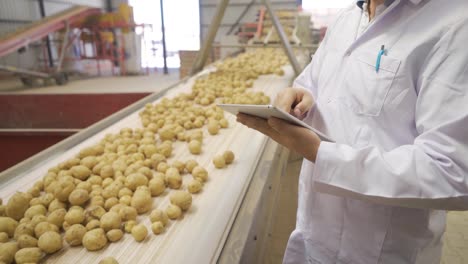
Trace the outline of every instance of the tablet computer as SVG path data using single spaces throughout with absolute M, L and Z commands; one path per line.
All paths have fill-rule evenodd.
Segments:
M 259 105 L 237 104 L 216 104 L 222 109 L 235 115 L 242 113 L 267 119 L 270 117 L 274 117 L 282 119 L 296 125 L 304 127 L 316 133 L 322 141 L 335 142 L 326 135 L 310 126 L 304 122 L 290 114 L 272 105 Z

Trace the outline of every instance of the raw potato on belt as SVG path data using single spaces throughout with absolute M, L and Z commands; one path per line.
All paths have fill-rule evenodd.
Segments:
M 12 195 L 4 205 L 0 198 L 0 263 L 28 263 L 41 261 L 45 253 L 50 254 L 61 250 L 63 246 L 62 237 L 71 246 L 83 245 L 89 251 L 101 250 L 110 242 L 119 241 L 124 235 L 123 231 L 132 234 L 136 241 L 143 241 L 148 235 L 147 226 L 136 223 L 137 215 L 150 212 L 156 199 L 166 199 L 166 192 L 170 201 L 165 210 L 155 209 L 149 215 L 151 222 L 151 230 L 155 235 L 162 234 L 170 220 L 181 219 L 183 212 L 189 210 L 192 205 L 192 194 L 199 193 L 208 178 L 208 171 L 191 158 L 185 161 L 173 160 L 171 156 L 179 156 L 181 151 L 195 155 L 201 154 L 205 130 L 210 134 L 208 140 L 230 125 L 223 112 L 215 103 L 269 104 L 270 98 L 262 92 L 254 91 L 250 89 L 260 74 L 283 73 L 281 66 L 288 62 L 286 56 L 270 49 L 245 53 L 216 64 L 217 70 L 197 78 L 190 92 L 178 94 L 171 98 L 165 97 L 154 104 L 147 104 L 139 114 L 142 127 L 126 127 L 115 133 L 106 135 L 96 144 L 82 149 L 73 157 L 69 157 L 50 168 L 41 179 L 27 187 L 28 192 L 18 192 Z M 232 163 L 235 157 L 233 151 L 227 151 L 212 160 L 216 168 L 223 168 Z M 116 263 L 114 258 L 105 258 L 101 263 Z M 268 65 L 258 64 L 257 61 L 267 61 Z

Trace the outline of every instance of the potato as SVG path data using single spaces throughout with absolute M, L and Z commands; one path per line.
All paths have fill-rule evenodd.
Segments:
M 70 208 L 68 212 L 66 214 L 64 218 L 64 219 L 67 223 L 71 225 L 76 224 L 82 224 L 85 219 L 85 215 L 84 211 L 81 207 L 75 206 L 71 208 Z
M 38 247 L 31 247 L 27 248 L 23 248 L 17 251 L 14 257 L 17 264 L 34 263 L 39 263 L 44 254 L 43 253 Z
M 0 232 L 0 243 L 4 243 L 9 241 L 9 237 L 8 233 L 4 232 Z
M 28 208 L 29 207 L 29 203 L 32 198 L 33 197 L 28 196 L 28 194 L 17 192 L 9 199 L 6 205 L 6 214 L 7 216 L 12 218 L 17 221 L 21 219 Z
M 197 140 L 191 140 L 189 143 L 188 147 L 191 154 L 200 154 L 202 149 L 201 148 L 201 142 Z
M 119 214 L 115 212 L 107 212 L 101 217 L 100 221 L 101 225 L 100 226 L 104 231 L 108 231 L 112 229 L 116 229 L 120 228 L 121 222 L 121 218 Z
M 223 156 L 226 164 L 230 164 L 234 161 L 235 157 L 234 153 L 232 151 L 228 150 L 223 153 Z
M 218 155 L 213 158 L 213 163 L 216 168 L 220 169 L 225 167 L 226 165 L 226 163 L 224 157 L 222 155 Z
M 4 205 L 0 205 L 0 216 L 6 216 L 6 206 Z
M 156 235 L 157 235 L 163 232 L 164 230 L 164 226 L 161 222 L 157 221 L 151 224 L 151 226 L 152 232 Z
M 0 232 L 4 232 L 8 234 L 9 237 L 13 237 L 13 236 L 18 225 L 18 222 L 14 219 L 10 217 L 0 217 Z
M 169 166 L 166 162 L 160 162 L 158 165 L 156 170 L 159 172 L 164 173 L 168 170 Z
M 154 178 L 149 181 L 148 186 L 152 197 L 158 196 L 164 192 L 166 188 L 165 181 L 164 179 L 158 178 Z
M 64 178 L 62 179 L 61 179 L 57 182 L 57 186 L 54 187 L 54 194 L 57 199 L 62 202 L 67 202 L 70 194 L 75 188 L 75 184 L 72 180 L 68 180 Z
M 150 168 L 146 167 L 140 167 L 137 172 L 142 174 L 146 176 L 149 181 L 153 176 L 153 173 Z
M 137 189 L 135 192 L 133 198 L 132 196 L 131 206 L 135 208 L 139 214 L 145 213 L 149 211 L 152 207 L 152 203 L 153 201 L 151 197 L 150 192 L 141 189 Z
M 175 168 L 170 168 L 166 171 L 165 176 L 165 180 L 168 186 L 173 189 L 178 189 L 181 187 L 182 183 L 182 178 L 179 173 L 179 171 Z
M 60 234 L 56 232 L 51 231 L 47 231 L 39 237 L 38 242 L 38 247 L 43 251 L 46 253 L 50 254 L 54 253 L 58 251 L 63 248 L 62 238 Z
M 118 264 L 118 262 L 115 258 L 111 257 L 107 257 L 105 258 L 98 262 L 100 263 L 97 264 Z
M 197 166 L 198 166 L 198 164 L 195 160 L 191 159 L 192 160 L 188 160 L 186 163 L 186 168 L 189 173 L 192 173 L 193 169 Z
M 195 179 L 200 181 L 201 182 L 205 182 L 208 178 L 208 172 L 204 168 L 200 166 L 196 166 L 192 171 L 192 175 Z
M 17 242 L 6 242 L 8 243 L 4 243 L 0 244 L 0 263 L 6 263 L 8 264 L 13 262 L 15 254 L 19 250 Z
M 106 212 L 106 211 L 103 207 L 99 206 L 91 206 L 86 209 L 86 214 L 94 218 L 100 219 Z
M 42 223 L 40 222 L 45 222 L 47 221 L 47 217 L 43 215 L 35 215 L 31 220 L 29 223 L 31 223 L 33 226 L 35 228 L 37 224 Z
M 131 196 L 133 195 L 133 191 L 126 187 L 124 187 L 120 189 L 118 195 L 119 199 L 120 198 L 124 196 Z
M 20 223 L 16 228 L 14 232 L 14 237 L 16 240 L 20 237 L 19 236 L 26 234 L 25 235 L 35 236 L 34 231 L 35 225 L 31 224 L 33 223 L 28 223 L 24 222 L 26 223 Z M 0 226 L 2 226 L 1 223 Z
M 163 155 L 159 153 L 155 153 L 157 154 L 152 155 L 150 159 L 151 159 L 152 164 L 152 168 L 155 169 L 157 169 L 157 167 L 159 164 L 160 163 L 166 161 L 166 157 Z
M 175 205 L 171 204 L 169 204 L 166 210 L 166 213 L 169 219 L 173 220 L 177 219 L 182 215 L 182 211 L 181 208 Z
M 128 175 L 126 179 L 125 186 L 126 187 L 133 191 L 135 191 L 138 186 L 147 185 L 148 181 L 148 179 L 144 174 L 140 173 L 133 173 L 129 175 Z
M 48 211 L 51 212 L 52 212 L 58 209 L 66 209 L 66 204 L 62 202 L 57 199 L 53 199 L 55 200 L 52 200 L 48 206 Z
M 112 198 L 107 199 L 104 204 L 104 208 L 107 210 L 109 210 L 114 206 L 118 204 L 119 204 L 119 200 L 115 197 L 110 197 Z
M 131 220 L 127 221 L 124 225 L 124 231 L 127 233 L 131 233 L 132 228 L 137 224 L 135 220 Z
M 123 237 L 123 233 L 122 230 L 118 229 L 112 229 L 106 233 L 107 238 L 110 242 L 114 242 L 118 241 Z
M 99 173 L 102 178 L 109 178 L 114 176 L 114 170 L 112 166 L 108 165 L 105 165 L 100 168 L 100 172 Z
M 100 221 L 96 219 L 92 219 L 94 220 L 90 220 L 86 225 L 86 229 L 89 230 L 91 230 L 97 228 L 101 227 L 100 226 Z
M 227 128 L 229 125 L 228 121 L 224 118 L 223 118 L 219 120 L 219 124 L 221 128 Z
M 78 166 L 74 166 L 70 169 L 72 176 L 76 178 L 81 180 L 85 180 L 91 175 L 92 171 L 87 167 L 83 165 L 76 165 Z
M 87 228 L 80 224 L 75 224 L 71 226 L 66 230 L 64 238 L 67 243 L 71 246 L 77 246 L 82 244 L 82 241 L 85 234 L 88 230 Z
M 184 173 L 185 169 L 185 164 L 182 162 L 177 160 L 173 162 L 171 166 L 177 169 L 178 169 L 178 170 L 180 174 Z
M 103 207 L 105 204 L 105 200 L 102 196 L 96 195 L 97 196 L 93 196 L 90 201 L 90 205 L 93 206 L 99 206 Z
M 149 217 L 150 217 L 150 221 L 153 223 L 156 222 L 160 222 L 164 225 L 162 226 L 166 226 L 168 222 L 168 217 L 165 212 L 161 211 L 163 210 L 156 209 L 152 211 Z
M 97 158 L 94 156 L 89 156 L 82 159 L 81 158 L 80 164 L 87 167 L 87 168 L 92 169 L 98 162 Z
M 131 203 L 131 196 L 129 195 L 124 195 L 126 196 L 122 196 L 119 200 L 119 203 L 125 205 L 130 205 Z
M 34 237 L 26 234 L 22 234 L 24 235 L 20 235 L 17 240 L 18 244 L 19 249 L 20 248 L 37 247 L 38 240 Z
M 82 241 L 84 247 L 89 251 L 94 251 L 99 250 L 105 247 L 107 243 L 107 238 L 103 229 L 99 228 L 95 229 L 93 229 L 85 233 L 85 234 Z
M 89 199 L 89 194 L 87 190 L 83 189 L 75 189 L 75 190 L 71 192 L 68 198 L 68 202 L 69 201 L 71 205 L 78 205 L 80 206 L 85 204 Z
M 219 130 L 220 130 L 220 126 L 218 122 L 219 121 L 214 120 L 210 120 L 208 123 L 207 128 L 208 126 L 208 132 L 212 135 L 214 135 L 218 134 Z
M 31 186 L 30 190 L 29 188 L 27 192 L 30 194 L 31 194 L 32 197 L 39 197 L 41 190 L 38 188 L 33 186 L 32 188 Z
M 148 233 L 148 231 L 146 227 L 142 224 L 137 224 L 139 225 L 136 225 L 132 228 L 131 233 L 134 238 L 137 242 L 139 242 L 143 241 L 146 237 Z
M 202 184 L 199 180 L 193 179 L 195 180 L 191 180 L 188 184 L 187 189 L 190 193 L 194 194 L 200 192 L 202 188 Z
M 190 207 L 192 203 L 192 196 L 189 192 L 183 191 L 175 191 L 171 193 L 170 198 L 170 202 L 175 205 L 176 205 L 182 209 L 184 211 L 188 210 Z
M 93 146 L 85 148 L 80 151 L 78 155 L 79 158 L 84 158 L 90 156 L 98 156 L 102 154 L 104 150 L 105 149 L 101 146 L 99 145 L 95 145 L 97 146 Z
M 65 209 L 61 208 L 50 213 L 47 217 L 47 222 L 48 222 L 55 225 L 60 228 L 61 227 L 62 227 L 65 217 L 66 213 L 67 213 Z
M 134 208 L 130 206 L 124 206 L 118 212 L 122 220 L 122 221 L 135 220 L 138 214 L 137 210 Z
M 49 232 L 59 232 L 59 228 L 55 225 L 47 222 L 39 222 L 34 229 L 34 233 L 36 238 L 40 238 L 44 233 Z

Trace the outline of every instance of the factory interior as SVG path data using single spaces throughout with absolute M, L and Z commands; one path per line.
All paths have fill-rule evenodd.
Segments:
M 279 144 L 270 138 L 236 121 L 236 116 L 216 104 L 271 105 L 282 90 L 293 85 L 294 80 L 310 62 L 335 18 L 343 9 L 355 4 L 356 0 L 11 0 L 0 0 L 0 177 L 0 263 L 263 263 L 282 263 L 290 235 L 296 228 L 299 180 L 304 156 Z M 441 259 L 442 264 L 468 264 L 468 212 L 448 210 Z

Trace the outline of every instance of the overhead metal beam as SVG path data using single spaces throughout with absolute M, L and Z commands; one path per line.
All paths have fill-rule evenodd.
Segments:
M 269 0 L 262 0 L 271 18 L 273 25 L 275 28 L 281 41 L 283 49 L 287 56 L 292 66 L 296 76 L 299 75 L 302 70 L 301 67 L 296 58 L 289 42 L 289 40 L 285 33 L 281 24 L 273 9 Z
M 164 60 L 163 72 L 164 74 L 168 74 L 167 60 L 166 41 L 165 32 L 164 15 L 163 0 L 160 0 L 161 22 L 162 39 L 163 53 L 163 62 Z
M 294 6 L 295 8 L 296 4 L 295 2 L 287 1 L 275 1 L 270 3 L 273 5 L 277 5 L 290 4 Z M 229 3 L 228 6 L 231 7 L 240 7 L 245 6 L 248 4 L 244 3 Z M 218 6 L 215 4 L 202 4 L 199 6 L 203 7 L 207 7 L 210 8 Z M 257 6 L 264 5 L 261 3 L 255 3 L 252 5 Z
M 206 62 L 206 60 L 210 51 L 212 43 L 214 40 L 227 6 L 228 6 L 229 0 L 221 0 L 218 4 L 213 20 L 211 24 L 206 38 L 203 42 L 203 44 L 200 50 L 197 55 L 196 59 L 192 67 L 191 73 L 192 75 L 202 70 Z
M 242 13 L 240 15 L 236 20 L 235 22 L 231 27 L 226 34 L 226 35 L 230 35 L 235 28 L 240 22 L 244 17 L 250 8 L 255 2 L 255 0 L 251 0 L 244 9 Z

